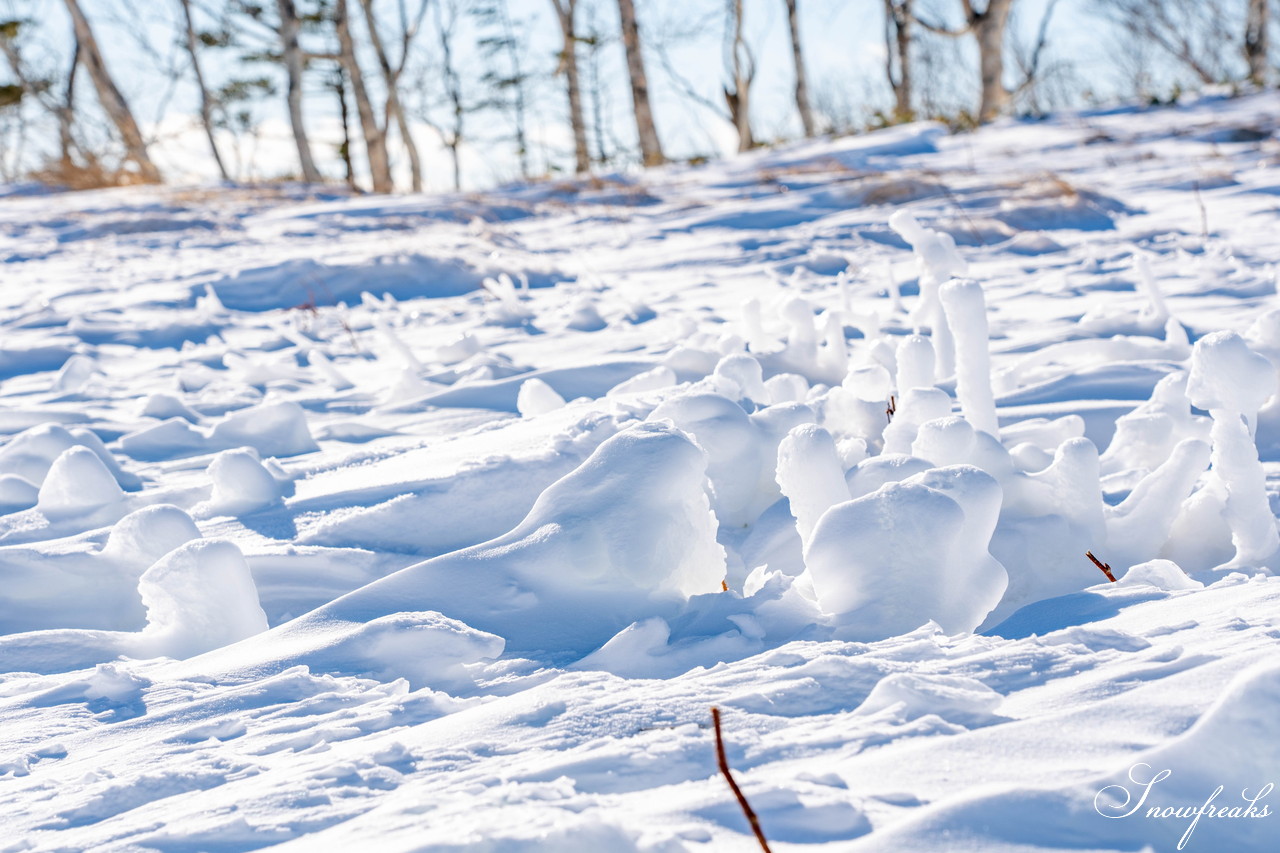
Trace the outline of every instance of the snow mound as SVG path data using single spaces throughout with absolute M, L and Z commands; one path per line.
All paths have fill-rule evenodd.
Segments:
M 184 403 L 179 397 L 170 394 L 156 393 L 148 396 L 142 403 L 140 414 L 146 417 L 152 417 L 162 420 L 174 418 L 180 418 L 196 424 L 201 420 L 199 415 Z
M 86 516 L 121 504 L 125 496 L 119 484 L 97 454 L 84 446 L 73 446 L 58 456 L 50 467 L 38 494 L 37 509 L 52 521 Z
M 975 630 L 998 603 L 1009 580 L 1004 568 L 987 550 L 1000 508 L 1001 489 L 993 477 L 968 465 L 926 471 L 900 483 L 888 483 L 871 494 L 830 508 L 817 524 L 804 558 L 821 608 L 835 617 L 839 635 L 849 639 L 878 639 L 907 633 L 932 619 L 948 634 Z
M 180 413 L 160 422 L 121 436 L 119 444 L 122 451 L 137 460 L 158 461 L 236 448 L 251 447 L 263 456 L 287 457 L 316 451 L 318 447 L 311 433 L 304 410 L 297 402 L 280 400 L 266 402 L 230 413 L 208 429 L 195 426 L 187 415 Z
M 1253 435 L 1259 408 L 1276 391 L 1276 372 L 1267 359 L 1251 350 L 1241 336 L 1233 332 L 1215 332 L 1197 342 L 1192 354 L 1187 394 L 1193 405 L 1209 410 L 1212 420 L 1210 435 L 1212 450 L 1210 463 L 1222 509 L 1220 513 L 1228 525 L 1235 554 L 1222 568 L 1268 565 L 1280 549 L 1280 533 L 1266 493 L 1266 476 Z
M 102 556 L 117 562 L 133 564 L 145 568 L 183 544 L 201 537 L 201 533 L 187 513 L 176 506 L 157 504 L 134 511 L 120 519 L 112 528 L 101 552 Z
M 854 713 L 865 715 L 885 713 L 901 721 L 909 721 L 925 715 L 935 715 L 947 721 L 970 727 L 991 723 L 999 719 L 994 713 L 1003 700 L 1003 696 L 978 680 L 969 677 L 899 672 L 887 675 L 879 681 Z
M 707 454 L 707 477 L 711 484 L 713 508 L 720 523 L 729 526 L 747 525 L 781 496 L 775 477 L 779 444 L 792 427 L 813 420 L 813 412 L 804 406 L 776 406 L 750 415 L 736 402 L 719 394 L 689 393 L 664 400 L 649 416 L 650 422 L 668 421 L 689 434 Z
M 326 635 L 322 646 L 299 656 L 295 661 L 318 671 L 367 674 L 385 681 L 404 678 L 414 685 L 430 684 L 438 688 L 467 684 L 464 666 L 498 658 L 506 645 L 502 638 L 476 629 L 436 612 L 399 612 L 342 628 Z
M 1232 331 L 1220 331 L 1209 334 L 1197 341 L 1192 357 L 1187 393 L 1193 405 L 1210 411 L 1217 410 L 1243 414 L 1251 420 L 1262 406 L 1276 391 L 1276 378 L 1274 369 L 1266 358 L 1251 350 L 1243 337 Z
M 565 402 L 564 398 L 542 379 L 534 377 L 524 381 L 520 386 L 516 404 L 518 412 L 524 417 L 532 417 L 553 411 L 564 406 Z
M 208 473 L 213 482 L 212 494 L 209 501 L 198 508 L 198 512 L 227 515 L 242 515 L 279 504 L 284 494 L 281 484 L 263 464 L 256 451 L 250 447 L 220 452 L 208 466 Z
M 267 630 L 267 619 L 260 605 L 255 584 L 242 554 L 233 543 L 217 540 L 196 540 L 180 546 L 143 573 L 138 582 L 138 591 L 147 610 L 147 625 L 136 641 L 137 649 L 148 656 L 189 657 L 236 642 Z
M 1133 586 L 1143 584 L 1162 590 L 1169 591 L 1202 589 L 1205 585 L 1191 578 L 1174 562 L 1162 559 L 1157 559 L 1131 566 L 1117 582 L 1126 586 Z
M 778 448 L 777 480 L 781 491 L 788 499 L 802 541 L 808 542 L 818 521 L 829 508 L 850 499 L 849 489 L 843 477 L 834 441 L 827 430 L 812 424 L 804 424 L 790 431 Z
M 666 424 L 648 423 L 634 426 L 604 441 L 581 466 L 543 491 L 524 520 L 505 536 L 409 567 L 340 598 L 255 640 L 246 654 L 284 666 L 302 658 L 315 668 L 327 668 L 323 637 L 359 630 L 358 625 L 402 613 L 435 612 L 505 641 L 507 653 L 534 653 L 574 660 L 596 649 L 628 624 L 650 616 L 677 613 L 691 595 L 718 592 L 726 571 L 724 550 L 716 541 L 716 527 L 705 490 L 705 455 L 686 435 Z M 391 632 L 400 623 L 392 619 L 377 630 Z M 376 670 L 382 672 L 392 663 L 382 659 Z M 228 649 L 228 662 L 243 660 Z M 417 671 L 411 661 L 401 675 Z M 385 639 L 387 649 L 398 641 Z M 350 666 L 334 659 L 336 667 Z
M 69 429 L 57 424 L 46 424 L 23 431 L 0 449 L 0 475 L 16 475 L 37 486 L 43 483 L 54 461 L 67 450 L 74 447 L 83 447 L 92 451 L 121 487 L 130 490 L 138 488 L 141 483 L 136 476 L 123 470 L 98 436 L 89 430 L 79 428 Z
M 210 437 L 213 444 L 219 448 L 249 446 L 265 456 L 287 457 L 314 451 L 318 448 L 310 433 L 305 413 L 297 403 L 290 401 L 265 402 L 266 403 L 229 415 L 213 427 Z

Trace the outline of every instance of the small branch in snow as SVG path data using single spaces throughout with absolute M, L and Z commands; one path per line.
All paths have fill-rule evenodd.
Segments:
M 1115 583 L 1117 580 L 1113 573 L 1110 565 L 1099 560 L 1091 551 L 1086 551 L 1086 555 L 1093 563 L 1107 578 L 1109 582 Z
M 1201 225 L 1202 239 L 1207 240 L 1209 236 L 1209 231 L 1207 215 L 1207 210 L 1204 204 L 1201 193 L 1199 179 L 1193 180 L 1193 188 L 1195 199 L 1199 209 Z
M 719 708 L 712 706 L 711 711 L 715 732 L 717 757 L 719 769 L 725 777 L 749 823 L 761 847 L 765 853 L 772 853 L 755 813 L 749 804 L 745 796 L 731 774 L 725 751 L 722 734 Z
M 885 412 L 889 423 L 892 423 L 893 417 L 896 412 L 896 400 L 894 395 L 891 395 L 888 402 Z

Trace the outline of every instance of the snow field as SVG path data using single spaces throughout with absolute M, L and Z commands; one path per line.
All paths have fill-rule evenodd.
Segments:
M 229 192 L 208 202 L 218 230 L 126 228 L 174 200 L 155 190 L 18 200 L 0 215 L 0 243 L 18 286 L 0 298 L 0 662 L 0 783 L 17 831 L 0 849 L 309 849 L 375 843 L 388 849 L 740 850 L 746 827 L 711 759 L 707 707 L 725 708 L 731 761 L 778 849 L 1166 849 L 1186 824 L 1113 817 L 1137 764 L 1170 769 L 1160 803 L 1198 803 L 1220 783 L 1234 801 L 1272 780 L 1275 732 L 1276 479 L 1280 440 L 1280 334 L 1269 144 L 1216 148 L 1236 178 L 1206 193 L 1218 230 L 1207 240 L 1177 218 L 1179 167 L 1210 145 L 1164 124 L 1166 113 L 1125 113 L 1000 126 L 957 140 L 926 124 L 645 176 L 654 203 L 627 209 L 581 188 L 517 187 L 478 199 L 258 199 Z M 1181 124 L 1226 128 L 1277 111 L 1272 95 L 1179 108 Z M 1195 829 L 1197 845 L 1263 850 L 1270 823 L 1226 819 Z M 109 270 L 92 265 L 94 240 L 114 253 Z M 1109 584 L 1084 553 L 1109 561 L 1120 581 Z M 1071 192 L 1040 176 L 1051 167 L 1071 177 Z M 1123 140 L 1081 145 L 1099 125 Z

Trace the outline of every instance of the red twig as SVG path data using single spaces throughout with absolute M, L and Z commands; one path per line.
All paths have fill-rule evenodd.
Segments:
M 895 396 L 891 395 L 885 411 L 888 420 L 891 424 L 894 415 L 896 412 L 896 401 Z
M 725 751 L 721 729 L 720 712 L 717 707 L 712 707 L 711 711 L 715 732 L 717 757 L 719 769 L 725 777 L 749 823 L 764 853 L 772 853 L 755 813 L 749 804 L 745 796 L 731 774 Z
M 1112 567 L 1108 564 L 1101 561 L 1090 551 L 1086 551 L 1086 555 L 1093 563 L 1107 578 L 1110 582 L 1115 583 L 1117 580 L 1112 571 Z

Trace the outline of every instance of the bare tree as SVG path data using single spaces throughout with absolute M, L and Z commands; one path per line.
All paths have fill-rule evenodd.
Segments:
M 665 159 L 654 121 L 650 102 L 639 28 L 633 0 L 618 0 L 622 37 L 627 60 L 634 111 L 642 159 L 645 166 L 654 166 L 664 163 Z
M 191 63 L 193 75 L 198 87 L 200 99 L 200 116 L 215 163 L 223 180 L 229 180 L 229 175 L 218 147 L 214 132 L 214 103 L 203 73 L 198 48 L 198 40 L 192 12 L 191 0 L 179 0 L 184 15 L 185 29 L 185 43 Z
M 1248 67 L 1249 80 L 1256 85 L 1263 86 L 1266 82 L 1268 53 L 1269 49 L 1268 38 L 1269 8 L 1267 0 L 1248 0 L 1247 15 L 1244 43 L 1244 51 Z
M 913 21 L 913 0 L 883 0 L 885 18 L 886 77 L 895 98 L 893 117 L 894 122 L 905 122 L 913 119 L 912 96 L 911 28 Z
M 351 141 L 350 112 L 347 97 L 347 83 L 345 67 L 339 63 L 334 69 L 328 84 L 337 97 L 339 105 L 339 115 L 342 134 L 342 140 L 338 147 L 337 152 L 344 166 L 344 177 L 346 184 L 354 190 L 358 189 L 356 183 L 354 166 L 351 155 Z
M 495 93 L 492 105 L 511 115 L 521 176 L 526 179 L 532 176 L 528 128 L 529 107 L 527 89 L 530 75 L 523 68 L 524 39 L 510 15 L 507 0 L 489 0 L 472 7 L 472 13 L 485 29 L 477 43 L 481 53 L 486 60 L 482 81 Z M 500 55 L 505 62 L 496 61 Z
M 607 36 L 599 24 L 599 7 L 590 2 L 586 7 L 587 19 L 584 35 L 577 39 L 587 47 L 586 64 L 586 88 L 591 110 L 591 123 L 592 135 L 595 145 L 594 162 L 602 166 L 612 161 L 612 152 L 622 147 L 613 130 L 613 125 L 606 120 L 608 92 L 602 73 L 602 55 L 612 39 Z M 606 135 L 610 138 L 607 144 Z
M 753 55 L 743 36 L 743 0 L 726 0 L 726 33 L 725 46 L 727 71 L 730 76 L 730 82 L 723 90 L 730 114 L 730 119 L 738 136 L 738 151 L 746 152 L 755 146 L 750 123 L 750 90 L 755 74 L 755 63 Z
M 428 6 L 428 0 L 421 0 L 413 18 L 409 19 L 404 0 L 399 0 L 400 32 L 400 55 L 397 63 L 393 64 L 381 36 L 373 7 L 373 0 L 360 0 L 369 34 L 382 74 L 386 93 L 384 127 L 394 120 L 409 159 L 412 192 L 421 192 L 423 186 L 421 157 L 409 125 L 399 92 L 399 83 L 408 59 L 411 45 L 419 31 Z
M 461 15 L 457 0 L 437 0 L 434 4 L 435 20 L 441 54 L 443 86 L 451 122 L 447 127 L 432 122 L 429 114 L 425 116 L 440 135 L 443 143 L 449 150 L 452 162 L 453 184 L 455 189 L 461 189 L 461 173 L 460 158 L 465 129 L 465 119 L 468 109 L 464 96 L 461 79 L 455 62 L 453 43 Z
M 1224 82 L 1233 76 L 1228 68 L 1228 56 L 1237 55 L 1233 46 L 1240 38 L 1220 0 L 1096 0 L 1096 5 L 1108 17 L 1139 40 L 1153 44 L 1195 75 L 1199 82 L 1206 85 Z
M 355 100 L 369 165 L 372 186 L 374 193 L 389 193 L 394 190 L 386 144 L 387 129 L 385 125 L 380 126 L 375 115 L 363 77 L 363 73 L 356 56 L 354 40 L 350 30 L 350 18 L 347 0 L 336 0 L 334 16 L 339 47 L 340 62 L 346 71 L 352 94 Z
M 66 77 L 63 100 L 51 107 L 57 119 L 59 131 L 60 161 L 64 167 L 72 163 L 72 149 L 77 148 L 73 133 L 73 125 L 75 114 L 75 93 L 77 73 L 80 63 L 81 48 L 78 39 L 75 38 L 70 62 Z
M 1069 63 L 1056 63 L 1046 66 L 1044 60 L 1049 42 L 1048 36 L 1050 24 L 1059 0 L 1048 0 L 1038 26 L 1036 39 L 1028 50 L 1015 41 L 1013 45 L 1013 57 L 1021 75 L 1020 83 L 1012 90 L 1011 96 L 1021 100 L 1033 114 L 1042 113 L 1042 100 L 1052 100 L 1053 96 L 1049 89 L 1049 83 L 1070 81 Z
M 787 8 L 789 29 L 795 75 L 795 100 L 805 137 L 810 138 L 817 134 L 812 108 L 811 110 L 799 25 L 798 0 L 785 0 Z
M 315 164 L 305 127 L 302 102 L 303 91 L 302 87 L 304 67 L 306 58 L 299 41 L 301 25 L 293 0 L 276 0 L 279 19 L 278 34 L 282 50 L 287 79 L 287 102 L 292 131 L 298 153 L 303 180 L 309 183 L 317 183 L 323 180 L 321 174 Z
M 14 106 L 18 117 L 19 149 L 24 139 L 26 125 L 22 107 L 27 100 L 33 99 L 55 119 L 58 128 L 59 148 L 59 164 L 64 175 L 74 166 L 73 152 L 79 150 L 84 157 L 84 152 L 77 143 L 73 131 L 75 82 L 79 65 L 80 47 L 73 34 L 73 49 L 61 100 L 56 95 L 56 80 L 28 69 L 22 54 L 20 33 L 25 32 L 31 22 L 16 19 L 0 22 L 0 49 L 16 83 L 0 88 L 0 106 Z
M 115 84 L 106 67 L 93 32 L 77 0 L 64 0 L 72 21 L 76 39 L 80 47 L 80 60 L 90 77 L 103 109 L 119 133 L 129 158 L 135 163 L 143 180 L 150 183 L 159 183 L 161 179 L 160 173 L 151 160 L 144 140 L 127 102 Z
M 1004 85 L 1004 41 L 1007 23 L 1014 0 L 988 0 L 985 9 L 977 9 L 972 0 L 961 0 L 965 26 L 958 30 L 948 28 L 915 15 L 913 19 L 931 32 L 950 37 L 960 37 L 970 33 L 974 36 L 979 54 L 979 73 L 981 88 L 981 97 L 977 120 L 983 123 L 991 121 L 1006 111 L 1011 101 L 1011 93 Z
M 565 76 L 571 128 L 574 140 L 575 172 L 582 175 L 590 170 L 590 158 L 583 109 L 577 55 L 576 9 L 578 0 L 551 0 L 561 29 L 562 43 L 556 74 Z

